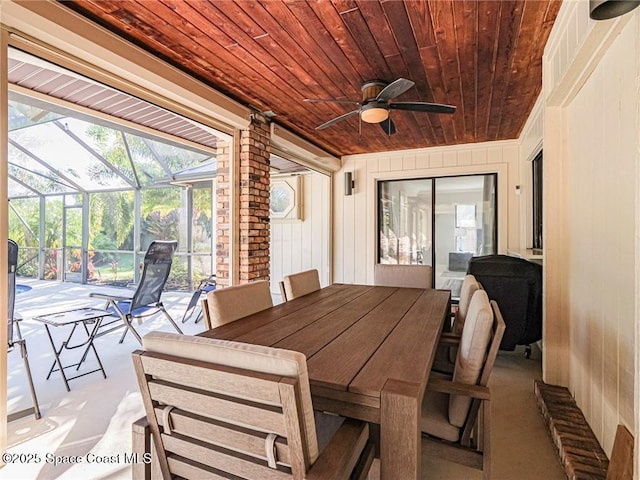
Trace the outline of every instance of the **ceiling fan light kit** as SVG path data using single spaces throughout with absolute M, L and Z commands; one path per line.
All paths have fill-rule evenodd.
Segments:
M 361 88 L 362 96 L 362 101 L 345 100 L 341 99 L 305 99 L 305 102 L 317 103 L 334 102 L 332 103 L 359 105 L 359 108 L 334 118 L 316 127 L 317 131 L 326 128 L 355 115 L 359 115 L 361 121 L 372 124 L 379 124 L 385 133 L 389 135 L 396 133 L 396 128 L 390 117 L 390 110 L 399 110 L 429 113 L 453 114 L 456 110 L 455 106 L 423 102 L 390 102 L 394 98 L 403 94 L 414 86 L 415 82 L 402 78 L 400 78 L 389 84 L 380 80 L 371 80 L 364 83 Z
M 363 121 L 367 123 L 379 123 L 385 120 L 389 117 L 389 111 L 384 108 L 378 107 L 374 105 L 367 105 L 362 107 L 361 111 L 360 116 Z

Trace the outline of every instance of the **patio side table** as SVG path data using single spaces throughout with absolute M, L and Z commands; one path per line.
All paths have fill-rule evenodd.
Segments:
M 66 390 L 70 392 L 69 381 L 92 373 L 101 372 L 106 379 L 106 374 L 101 361 L 94 345 L 94 339 L 104 317 L 112 315 L 108 310 L 86 307 L 77 309 L 32 317 L 33 319 L 44 323 L 55 357 L 54 361 L 47 376 L 47 381 L 53 372 L 60 371 Z M 65 374 L 65 369 L 76 367 L 77 372 L 91 349 L 98 363 L 99 368 L 70 377 Z M 84 348 L 81 359 L 76 363 L 63 366 L 61 356 L 63 351 Z M 64 327 L 72 325 L 69 335 L 58 347 L 55 343 L 49 327 Z M 82 329 L 87 338 L 72 345 L 72 338 L 77 330 L 82 336 Z M 87 325 L 92 325 L 91 331 Z

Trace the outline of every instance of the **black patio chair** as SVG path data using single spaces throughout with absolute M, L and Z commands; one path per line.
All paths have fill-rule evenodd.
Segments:
M 36 419 L 42 418 L 34 386 L 29 363 L 26 341 L 22 336 L 19 325 L 22 318 L 15 310 L 16 273 L 18 260 L 18 244 L 9 238 L 8 243 L 8 317 L 8 351 L 11 351 L 16 346 L 20 347 L 20 352 L 23 360 L 33 404 L 33 412 Z M 22 417 L 24 412 L 19 412 L 9 416 L 9 420 Z
M 200 309 L 195 319 L 196 325 L 203 317 L 202 311 L 200 305 L 200 299 L 203 294 L 206 295 L 207 293 L 216 289 L 216 275 L 214 274 L 209 277 L 202 280 L 194 292 L 186 309 L 183 315 L 182 323 L 185 323 L 194 313 L 199 307 Z
M 99 337 L 123 326 L 126 328 L 118 343 L 122 343 L 129 330 L 141 344 L 141 337 L 131 323 L 133 319 L 141 319 L 162 312 L 177 331 L 182 334 L 181 330 L 166 310 L 160 298 L 170 272 L 173 255 L 177 247 L 177 241 L 152 241 L 144 257 L 141 279 L 134 293 L 130 295 L 120 295 L 100 293 L 91 293 L 89 296 L 106 300 L 105 308 L 113 312 L 113 316 L 118 318 L 103 325 L 108 328 L 98 333 Z M 110 326 L 122 320 L 123 325 Z

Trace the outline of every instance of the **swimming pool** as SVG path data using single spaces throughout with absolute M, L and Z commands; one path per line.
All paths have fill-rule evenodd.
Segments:
M 31 290 L 32 288 L 31 286 L 22 284 L 16 284 L 15 289 L 16 295 L 18 294 L 25 293 Z

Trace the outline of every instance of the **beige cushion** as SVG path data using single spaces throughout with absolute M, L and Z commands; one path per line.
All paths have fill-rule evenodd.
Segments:
M 318 444 L 307 369 L 306 357 L 302 353 L 288 350 L 224 340 L 176 334 L 168 332 L 151 332 L 142 338 L 143 349 L 147 351 L 167 354 L 179 357 L 259 372 L 296 378 L 298 382 L 304 419 L 303 423 L 311 464 L 318 458 Z
M 398 287 L 419 288 L 432 288 L 432 267 L 427 265 L 398 265 L 376 264 L 374 268 L 374 285 Z
M 427 389 L 422 404 L 422 413 L 421 430 L 428 434 L 448 441 L 455 442 L 459 440 L 460 432 L 460 428 L 449 423 L 449 395 L 445 393 L 431 391 Z M 445 375 L 433 373 L 431 377 L 448 378 Z
M 455 315 L 453 332 L 458 335 L 461 334 L 468 311 L 469 305 L 472 297 L 476 290 L 480 288 L 479 284 L 474 276 L 468 273 L 464 278 L 462 283 L 458 307 Z
M 286 300 L 291 300 L 298 297 L 311 293 L 320 289 L 319 275 L 317 269 L 310 270 L 285 276 L 283 280 Z
M 486 354 L 491 337 L 493 322 L 493 312 L 487 294 L 484 290 L 477 290 L 472 297 L 459 344 L 453 376 L 453 381 L 465 384 L 476 384 L 484 364 Z M 459 395 L 451 395 L 449 401 L 449 420 L 451 424 L 460 427 L 464 424 L 471 404 L 471 397 Z
M 269 283 L 268 281 L 259 281 L 251 283 L 223 288 L 212 291 L 207 294 L 207 302 L 211 324 L 209 328 L 214 328 L 266 309 L 273 306 Z

